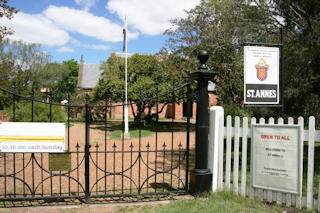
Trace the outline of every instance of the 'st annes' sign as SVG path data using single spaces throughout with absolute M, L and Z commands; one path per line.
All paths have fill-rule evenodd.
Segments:
M 275 47 L 248 46 L 247 46 L 245 46 L 244 49 L 244 104 L 279 104 L 279 48 Z

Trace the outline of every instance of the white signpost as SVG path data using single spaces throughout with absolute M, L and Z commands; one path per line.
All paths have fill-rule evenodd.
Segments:
M 244 49 L 244 104 L 279 104 L 279 47 L 249 46 L 245 46 Z
M 65 152 L 65 123 L 53 123 L 19 122 L 0 122 L 0 152 L 43 152 L 58 153 Z
M 251 160 L 251 182 L 253 187 L 296 194 L 301 194 L 302 190 L 302 150 L 303 143 L 301 139 L 300 131 L 302 127 L 298 125 L 263 125 L 257 124 L 252 126 Z

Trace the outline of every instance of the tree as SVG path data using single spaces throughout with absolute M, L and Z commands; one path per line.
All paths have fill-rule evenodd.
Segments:
M 78 76 L 79 66 L 78 62 L 73 59 L 67 61 L 63 61 L 63 65 L 67 66 L 68 70 L 69 70 L 69 74 L 67 79 L 66 80 L 67 84 L 66 85 L 67 88 L 66 89 L 68 93 L 74 93 L 77 89 Z
M 137 111 L 132 111 L 137 122 L 144 114 L 144 110 L 147 109 L 146 118 L 151 118 L 152 109 L 155 103 L 156 99 L 155 97 L 160 93 L 164 93 L 172 89 L 172 84 L 168 79 L 173 81 L 178 77 L 172 72 L 167 72 L 162 63 L 158 60 L 156 56 L 150 55 L 145 55 L 135 54 L 128 59 L 128 99 L 132 105 L 134 102 L 137 106 Z M 107 61 L 102 64 L 102 68 L 104 71 L 97 85 L 93 91 L 94 100 L 103 100 L 108 99 L 117 102 L 121 102 L 123 96 L 125 84 L 125 71 L 124 58 L 113 56 L 111 56 Z M 172 99 L 170 95 L 158 99 L 159 102 L 167 103 Z
M 14 7 L 12 7 L 8 6 L 8 0 L 0 0 L 0 18 L 6 17 L 4 18 L 12 19 L 14 14 L 18 12 L 18 10 Z M 0 40 L 1 40 L 7 35 L 13 34 L 13 30 L 5 26 L 0 26 Z
M 42 52 L 40 44 L 28 44 L 21 41 L 11 41 L 7 39 L 0 40 L 0 86 L 8 90 L 13 90 L 20 95 L 30 96 L 33 89 L 34 93 L 34 96 L 38 98 L 45 98 L 40 92 L 40 88 L 45 87 L 51 88 L 52 100 L 58 102 L 68 97 L 68 94 L 74 93 L 76 90 L 78 66 L 77 62 L 73 60 L 66 61 L 61 64 L 56 62 L 52 63 L 49 62 L 50 56 L 46 53 Z M 7 106 L 11 103 L 12 97 L 2 94 L 0 101 L 0 106 Z
M 290 116 L 302 116 L 307 117 L 311 115 L 319 117 L 320 100 L 319 96 L 320 92 L 319 86 L 320 80 L 320 2 L 316 0 L 303 1 L 297 0 L 264 0 L 260 1 L 230 0 L 224 1 L 216 0 L 203 1 L 193 9 L 187 12 L 187 17 L 178 19 L 172 21 L 173 27 L 164 33 L 169 36 L 165 51 L 169 52 L 176 57 L 188 58 L 188 70 L 196 70 L 197 62 L 195 57 L 198 50 L 205 49 L 210 53 L 208 64 L 213 70 L 219 72 L 216 80 L 218 84 L 217 91 L 221 105 L 235 105 L 243 108 L 243 55 L 242 44 L 246 42 L 255 42 L 280 43 L 279 27 L 283 27 L 285 34 L 285 115 Z M 267 115 L 275 115 L 276 110 L 270 109 Z
M 1 87 L 10 90 L 14 89 L 16 93 L 29 96 L 32 88 L 39 88 L 44 80 L 48 79 L 46 75 L 43 71 L 43 67 L 47 64 L 49 59 L 49 55 L 41 51 L 40 45 L 23 43 L 22 41 L 10 41 L 7 39 L 0 40 L 0 83 Z M 0 106 L 7 106 L 11 101 L 11 97 L 3 96 L 0 101 Z
M 258 7 L 252 7 L 244 1 L 228 0 L 226 1 L 213 0 L 209 1 L 203 1 L 193 9 L 187 12 L 188 17 L 176 19 L 172 21 L 173 27 L 164 33 L 169 36 L 166 45 L 166 50 L 176 57 L 183 57 L 189 60 L 189 65 L 188 69 L 192 71 L 196 69 L 199 63 L 196 58 L 197 52 L 201 49 L 207 50 L 210 56 L 208 64 L 211 69 L 219 73 L 216 80 L 219 86 L 217 90 L 219 97 L 223 104 L 234 103 L 239 106 L 243 106 L 243 67 L 242 62 L 243 54 L 241 48 L 242 42 L 257 41 L 270 42 L 275 39 L 273 34 L 269 34 L 276 31 L 273 21 L 269 17 L 269 11 L 265 9 L 258 11 Z
M 318 124 L 320 124 L 319 117 L 320 119 L 320 60 L 320 2 L 316 0 L 301 1 L 297 0 L 290 1 L 286 0 L 282 1 L 276 0 L 275 11 L 278 16 L 282 16 L 284 20 L 283 26 L 286 34 L 285 41 L 285 104 L 286 114 L 293 116 L 298 116 L 302 115 L 306 118 L 311 115 L 315 116 Z
M 44 66 L 42 73 L 43 76 L 46 80 L 42 82 L 42 87 L 49 87 L 51 92 L 53 102 L 54 101 L 59 102 L 65 99 L 77 91 L 77 83 L 79 66 L 77 62 L 73 59 L 70 60 L 66 61 L 65 61 L 61 64 L 56 62 L 52 63 L 49 63 Z

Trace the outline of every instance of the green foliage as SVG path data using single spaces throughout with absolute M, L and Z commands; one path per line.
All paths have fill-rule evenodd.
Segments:
M 10 41 L 6 39 L 0 41 L 0 83 L 3 88 L 11 89 L 12 85 L 15 85 L 15 89 L 18 93 L 22 94 L 26 94 L 30 92 L 26 89 L 32 86 L 35 88 L 39 88 L 42 82 L 49 79 L 47 79 L 47 73 L 43 72 L 42 68 L 47 64 L 49 59 L 49 55 L 41 51 L 41 46 L 34 44 L 27 44 L 21 41 Z
M 47 53 L 42 52 L 40 45 L 34 44 L 28 44 L 21 41 L 10 41 L 6 39 L 0 41 L 0 84 L 2 88 L 13 91 L 13 90 L 18 94 L 26 96 L 30 96 L 33 89 L 35 99 L 43 99 L 44 94 L 40 93 L 40 88 L 46 87 L 50 88 L 52 100 L 54 102 L 59 102 L 67 98 L 69 93 L 71 95 L 77 91 L 78 63 L 72 59 L 61 64 L 56 62 L 52 63 L 48 62 L 50 57 Z M 12 102 L 12 98 L 10 94 L 1 93 L 0 103 L 0 107 L 8 107 Z
M 166 69 L 164 64 L 156 56 L 150 55 L 145 55 L 135 54 L 128 59 L 128 99 L 130 103 L 136 102 L 138 110 L 134 114 L 135 120 L 144 114 L 144 109 L 148 108 L 147 116 L 151 116 L 151 107 L 155 104 L 155 100 L 150 98 L 169 91 L 172 89 L 172 83 L 177 77 L 174 72 L 171 72 Z M 95 101 L 108 100 L 112 100 L 118 102 L 123 102 L 122 98 L 125 90 L 125 59 L 120 57 L 111 56 L 106 62 L 102 64 L 102 68 L 104 71 L 97 85 L 93 91 L 93 98 Z M 157 101 L 165 103 L 172 100 L 171 94 L 160 98 Z M 176 86 L 180 85 L 178 80 Z
M 78 77 L 79 66 L 78 62 L 73 59 L 67 61 L 63 61 L 63 65 L 67 67 L 69 71 L 68 77 L 69 78 L 65 79 L 66 83 L 66 87 L 64 91 L 70 94 L 71 94 L 77 91 L 77 87 Z
M 215 80 L 218 84 L 217 93 L 224 106 L 229 105 L 243 107 L 243 53 L 242 44 L 246 42 L 280 43 L 279 27 L 284 28 L 285 36 L 285 112 L 286 116 L 301 116 L 307 117 L 313 115 L 319 120 L 320 112 L 320 70 L 320 2 L 316 0 L 305 1 L 293 0 L 258 1 L 232 0 L 223 1 L 217 0 L 202 1 L 199 5 L 187 12 L 187 17 L 171 21 L 174 27 L 164 33 L 169 36 L 166 47 L 163 51 L 175 58 L 184 58 L 188 60 L 177 64 L 181 68 L 191 71 L 197 68 L 196 54 L 201 49 L 207 50 L 210 56 L 208 64 L 211 69 L 219 73 Z M 277 109 L 273 108 L 267 111 L 272 114 L 278 114 Z
M 235 116 L 239 116 L 241 118 L 246 117 L 250 119 L 252 115 L 252 111 L 250 109 L 246 108 L 242 108 L 237 105 L 233 103 L 229 103 L 224 106 L 224 116 L 231 115 L 233 119 Z
M 320 74 L 320 2 L 316 0 L 302 1 L 295 0 L 291 1 L 286 0 L 284 1 L 276 1 L 278 13 L 282 14 L 285 19 L 285 94 L 285 112 L 287 116 L 295 116 L 293 117 L 303 116 L 305 119 L 312 115 L 316 117 L 317 125 L 320 125 Z
M 10 90 L 15 90 L 15 92 L 24 95 L 29 95 L 31 91 L 31 87 L 39 88 L 41 83 L 42 82 L 47 79 L 46 73 L 42 72 L 42 67 L 48 63 L 49 56 L 45 53 L 40 51 L 40 46 L 35 44 L 27 44 L 20 41 L 15 41 L 11 42 L 7 39 L 3 39 L 5 40 L 0 40 L 0 83 L 1 87 Z M 11 95 L 7 94 L 2 94 L 0 100 L 0 105 L 5 106 L 9 106 L 11 97 Z
M 72 60 L 65 61 L 61 64 L 57 63 L 49 63 L 44 66 L 42 71 L 46 77 L 47 80 L 42 81 L 42 87 L 46 87 L 50 88 L 50 91 L 52 96 L 52 100 L 58 102 L 63 101 L 61 100 L 67 99 L 68 95 L 70 95 L 76 92 L 77 90 L 77 85 L 79 65 L 78 64 L 74 59 L 70 59 Z
M 251 7 L 244 1 L 238 1 L 232 0 L 224 1 L 212 0 L 210 1 L 203 1 L 193 9 L 187 12 L 188 16 L 184 18 L 173 20 L 172 23 L 175 27 L 166 31 L 169 36 L 166 47 L 174 58 L 182 56 L 188 60 L 181 64 L 185 68 L 192 71 L 196 69 L 199 63 L 196 57 L 197 53 L 200 49 L 204 49 L 208 51 L 210 57 L 207 63 L 212 70 L 219 73 L 215 80 L 218 85 L 216 92 L 224 106 L 230 105 L 243 108 L 243 53 L 241 47 L 242 42 L 255 41 L 271 42 L 275 36 L 268 33 L 274 31 L 275 27 L 269 17 L 269 11 L 264 9 L 259 10 L 255 7 Z
M 15 121 L 18 122 L 28 122 L 32 121 L 32 105 L 31 101 L 27 101 L 21 100 L 15 104 Z M 49 122 L 50 120 L 50 106 L 49 104 L 34 102 L 34 110 L 33 108 L 34 116 L 33 114 L 34 122 Z M 52 122 L 65 122 L 67 117 L 66 118 L 66 114 L 61 106 L 56 106 L 52 105 L 52 114 L 51 112 L 52 118 Z M 9 117 L 9 121 L 13 121 L 13 107 L 12 107 L 5 109 L 5 114 Z
M 12 7 L 7 4 L 9 0 L 0 0 L 0 18 L 2 18 L 4 17 L 8 19 L 12 19 L 14 14 L 18 12 L 18 10 L 14 7 Z M 5 26 L 0 26 L 0 40 L 2 40 L 6 35 L 10 35 L 13 34 L 13 31 L 9 28 Z

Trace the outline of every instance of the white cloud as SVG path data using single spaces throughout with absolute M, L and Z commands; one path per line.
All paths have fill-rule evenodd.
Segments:
M 140 0 L 110 0 L 106 7 L 110 12 L 115 13 L 123 20 L 126 15 L 128 25 L 140 31 L 144 34 L 151 35 L 155 35 L 163 33 L 167 29 L 171 27 L 169 20 L 180 17 L 185 17 L 186 15 L 185 10 L 189 10 L 193 8 L 200 3 L 200 0 Z
M 81 5 L 84 6 L 84 10 L 87 11 L 89 11 L 91 7 L 95 6 L 95 2 L 96 4 L 95 0 L 74 0 L 74 1 L 77 5 Z
M 20 12 L 15 15 L 13 19 L 9 20 L 5 18 L 0 19 L 0 24 L 11 27 L 14 31 L 14 34 L 9 37 L 10 39 L 17 40 L 24 40 L 25 42 L 45 44 L 50 46 L 57 45 L 63 45 L 67 43 L 70 38 L 68 32 L 56 26 L 53 22 L 43 15 L 41 14 L 32 15 Z
M 8 38 L 14 40 L 22 40 L 26 42 L 35 43 L 52 46 L 63 46 L 70 42 L 74 45 L 77 45 L 73 41 L 74 39 L 70 37 L 69 32 L 77 33 L 86 36 L 95 38 L 98 40 L 106 42 L 119 42 L 123 40 L 122 30 L 123 26 L 118 25 L 103 17 L 96 16 L 86 11 L 73 9 L 66 7 L 49 6 L 47 9 L 40 14 L 28 14 L 21 12 L 17 13 L 11 20 L 4 18 L 0 19 L 0 25 L 7 26 L 13 29 L 15 33 Z M 103 45 L 91 45 L 79 44 L 79 46 L 90 49 L 109 49 L 109 46 Z M 134 39 L 138 37 L 139 33 L 137 32 L 128 32 L 128 39 Z M 67 49 L 62 48 L 62 52 Z
M 67 7 L 61 7 L 51 6 L 43 12 L 44 14 L 53 21 L 57 25 L 65 30 L 96 38 L 96 39 L 108 42 L 117 42 L 122 41 L 123 37 L 122 32 L 122 26 L 113 23 L 109 20 L 103 17 L 94 16 L 94 15 L 88 12 L 69 8 Z M 128 32 L 128 38 L 138 38 L 138 33 L 132 33 Z
M 74 49 L 70 47 L 63 46 L 63 47 L 57 49 L 56 51 L 59 52 L 66 52 L 71 53 L 69 52 L 74 52 Z
M 110 48 L 110 46 L 101 44 L 84 44 L 80 42 L 81 41 L 75 39 L 71 39 L 70 41 L 74 46 L 79 47 L 85 48 L 88 49 L 105 50 L 109 50 Z
M 104 50 L 108 50 L 111 48 L 109 46 L 105 45 L 84 45 L 85 48 L 89 49 Z

